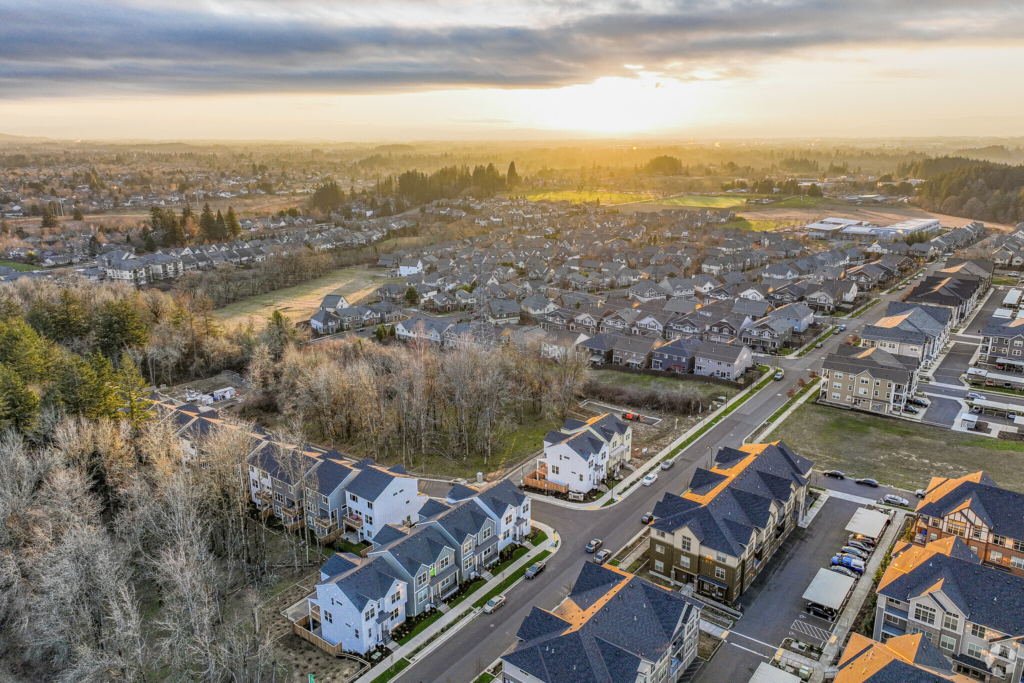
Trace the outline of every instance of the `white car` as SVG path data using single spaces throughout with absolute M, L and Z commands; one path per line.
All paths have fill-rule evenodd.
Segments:
M 906 499 L 892 494 L 888 494 L 884 496 L 881 502 L 886 504 L 899 506 L 906 507 L 910 507 L 909 501 Z
M 974 392 L 971 392 L 967 394 L 965 398 L 968 400 L 979 400 L 983 399 L 982 395 Z
M 503 595 L 498 595 L 487 602 L 483 608 L 483 612 L 487 614 L 493 613 L 495 611 L 506 603 L 506 597 Z
M 647 475 L 643 478 L 641 483 L 645 486 L 649 486 L 653 484 L 658 478 L 658 473 L 652 473 Z

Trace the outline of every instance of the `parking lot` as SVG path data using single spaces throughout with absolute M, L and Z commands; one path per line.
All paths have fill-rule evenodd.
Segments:
M 961 385 L 960 376 L 966 372 L 970 361 L 978 345 L 964 342 L 957 342 L 952 345 L 951 350 L 937 367 L 933 368 L 929 374 L 933 377 L 935 382 L 954 385 Z M 925 384 L 923 388 L 928 388 Z
M 767 569 L 739 600 L 745 614 L 736 624 L 715 656 L 701 671 L 697 679 L 701 683 L 748 680 L 760 662 L 769 661 L 784 639 L 790 637 L 820 646 L 831 637 L 832 622 L 806 614 L 803 594 L 820 568 L 829 566 L 831 558 L 844 544 L 848 536 L 845 528 L 860 504 L 830 497 L 808 529 L 797 528 L 770 561 Z

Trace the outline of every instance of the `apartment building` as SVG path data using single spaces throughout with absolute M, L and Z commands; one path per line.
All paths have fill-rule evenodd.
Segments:
M 896 355 L 916 358 L 919 363 L 930 362 L 939 354 L 948 338 L 948 328 L 934 318 L 921 308 L 914 307 L 904 310 L 897 314 L 887 315 L 873 325 L 866 326 L 862 331 L 860 347 L 879 348 Z
M 1024 322 L 1024 318 L 1006 318 L 993 315 L 983 328 L 978 363 L 991 367 L 1020 369 L 1024 367 Z
M 733 602 L 750 586 L 804 514 L 807 506 L 807 488 L 813 462 L 801 457 L 780 441 L 768 444 L 748 444 L 739 449 L 723 448 L 718 451 L 713 469 L 696 469 L 686 492 L 681 496 L 669 493 L 655 506 L 648 559 L 652 572 L 678 583 L 695 583 L 698 592 L 720 601 Z
M 983 564 L 1024 578 L 1024 494 L 1000 488 L 982 471 L 957 478 L 934 477 L 929 484 L 925 498 L 918 503 L 913 542 L 921 545 L 953 536 L 962 538 L 972 552 L 980 558 Z
M 909 635 L 919 634 L 951 661 L 946 665 L 958 673 L 980 681 L 1018 683 L 1024 671 L 1024 577 L 1010 576 L 993 567 L 987 567 L 962 538 L 952 536 L 930 542 L 923 546 L 900 541 L 893 550 L 892 559 L 879 584 L 873 638 L 884 643 Z
M 516 635 L 518 642 L 514 649 L 502 656 L 502 683 L 563 683 L 567 681 L 628 681 L 632 683 L 676 683 L 696 657 L 702 603 L 689 597 L 656 585 L 615 567 L 584 563 L 567 597 L 551 612 L 535 607 L 523 621 Z
M 833 353 L 827 355 L 823 363 L 822 376 L 818 397 L 823 402 L 866 411 L 887 414 L 900 414 L 916 389 L 919 372 L 917 358 L 894 355 L 879 348 L 866 348 L 842 345 Z
M 971 678 L 953 673 L 951 662 L 923 635 L 908 635 L 891 638 L 884 644 L 872 640 L 858 633 L 853 633 L 840 659 L 834 683 L 949 683 L 969 683 Z

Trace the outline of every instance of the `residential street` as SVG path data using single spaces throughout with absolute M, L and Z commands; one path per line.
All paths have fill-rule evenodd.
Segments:
M 893 292 L 858 318 L 843 322 L 849 327 L 844 333 L 827 338 L 822 349 L 816 349 L 802 358 L 780 359 L 779 365 L 787 370 L 784 380 L 770 383 L 758 396 L 747 401 L 677 456 L 675 468 L 660 472 L 658 480 L 650 487 L 639 487 L 618 504 L 600 510 L 576 510 L 536 501 L 533 510 L 534 518 L 555 528 L 566 547 L 552 558 L 546 571 L 533 581 L 525 581 L 508 592 L 508 606 L 490 615 L 478 617 L 395 679 L 403 682 L 434 681 L 441 683 L 468 683 L 506 650 L 515 644 L 515 632 L 533 606 L 551 610 L 565 597 L 581 565 L 591 557 L 582 550 L 588 540 L 595 537 L 603 539 L 606 547 L 615 550 L 622 546 L 640 530 L 640 519 L 667 490 L 678 494 L 685 490 L 695 469 L 707 466 L 713 453 L 723 446 L 738 447 L 755 428 L 762 424 L 788 400 L 785 393 L 812 369 L 820 371 L 822 359 L 846 337 L 883 317 L 888 301 L 895 300 L 904 292 Z M 850 480 L 823 479 L 829 488 L 846 494 L 875 500 L 895 490 L 885 487 L 874 489 L 856 485 Z M 789 541 L 790 547 L 805 547 L 805 539 L 814 539 L 820 532 L 814 525 L 807 533 L 797 534 Z M 816 567 L 825 566 L 816 555 L 795 560 L 801 567 L 808 561 Z M 855 503 L 837 500 L 827 504 L 833 507 L 855 509 Z M 830 554 L 835 551 L 830 533 L 827 543 L 821 543 L 821 552 Z M 736 626 L 739 633 L 750 627 L 760 634 L 760 627 L 748 626 L 745 618 Z M 431 495 L 441 495 L 445 487 L 431 483 Z M 827 527 L 830 518 L 824 517 L 815 523 Z M 787 557 L 777 557 L 774 562 L 789 563 Z M 768 576 L 778 570 L 773 565 Z M 698 679 L 710 680 L 703 673 Z

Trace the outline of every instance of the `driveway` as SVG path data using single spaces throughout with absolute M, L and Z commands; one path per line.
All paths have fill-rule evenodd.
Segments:
M 942 398 L 932 395 L 927 397 L 930 403 L 922 418 L 928 422 L 948 427 L 952 427 L 955 423 L 957 417 L 961 410 L 961 407 L 958 401 L 952 398 Z
M 960 376 L 966 372 L 970 361 L 976 351 L 977 345 L 963 342 L 958 342 L 953 344 L 950 351 L 939 365 L 930 373 L 936 382 L 945 384 L 960 385 Z M 927 389 L 926 385 L 920 388 Z

